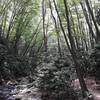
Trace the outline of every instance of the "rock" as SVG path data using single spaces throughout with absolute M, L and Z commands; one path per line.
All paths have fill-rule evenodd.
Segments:
M 17 85 L 19 83 L 15 80 L 10 80 L 12 81 L 8 81 L 7 84 L 8 85 Z
M 12 96 L 11 96 L 6 99 L 7 100 L 14 100 L 16 99 Z
M 5 100 L 5 98 L 0 96 L 0 100 Z
M 21 98 L 15 98 L 15 100 L 21 100 Z
M 28 94 L 32 92 L 30 91 L 25 92 Z

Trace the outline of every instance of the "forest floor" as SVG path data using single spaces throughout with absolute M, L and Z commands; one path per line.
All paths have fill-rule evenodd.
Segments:
M 37 88 L 32 84 L 34 83 L 29 83 L 27 79 L 28 78 L 22 78 L 21 81 L 22 82 L 20 82 L 16 85 L 12 84 L 14 83 L 9 81 L 8 84 L 4 85 L 6 86 L 1 86 L 0 89 L 0 100 L 41 100 L 40 98 L 41 94 L 38 90 L 38 88 Z M 94 80 L 95 79 L 87 79 L 89 78 L 85 79 L 85 81 L 90 92 L 93 96 L 94 98 L 94 100 L 100 100 L 100 85 L 97 85 Z M 80 87 L 78 79 L 77 79 L 75 80 L 74 80 L 73 84 L 75 89 L 80 89 Z
M 94 99 L 95 100 L 100 100 L 100 85 L 95 85 L 92 87 L 88 88 L 92 95 L 93 95 Z
M 29 83 L 27 79 L 28 78 L 21 78 L 21 81 L 20 82 L 16 84 L 11 81 L 10 81 L 5 85 L 0 87 L 0 100 L 40 100 L 40 95 L 41 95 L 38 91 L 38 89 L 32 84 L 34 83 Z
M 89 91 L 93 96 L 94 100 L 100 100 L 100 84 L 96 84 L 95 80 L 93 79 L 95 78 L 87 78 L 86 77 L 85 82 Z M 73 84 L 75 89 L 79 89 L 78 90 L 80 89 L 80 85 L 78 79 L 77 79 L 75 80 L 74 80 Z

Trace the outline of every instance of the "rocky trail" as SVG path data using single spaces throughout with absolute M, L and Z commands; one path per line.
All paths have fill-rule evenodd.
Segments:
M 26 79 L 25 78 L 20 81 L 22 82 L 16 85 L 12 84 L 14 83 L 9 82 L 7 85 L 0 87 L 0 100 L 40 100 L 40 93 L 39 93 L 37 88 L 34 87 L 33 83 L 28 83 Z

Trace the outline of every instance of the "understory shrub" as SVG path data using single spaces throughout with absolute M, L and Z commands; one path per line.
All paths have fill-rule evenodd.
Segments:
M 38 86 L 42 94 L 41 98 L 44 100 L 67 100 L 65 99 L 70 100 L 78 100 L 77 95 L 71 86 L 71 82 L 70 75 L 71 70 L 70 66 L 71 67 L 69 63 L 68 64 L 67 60 L 63 59 L 60 59 L 49 57 L 45 59 L 51 59 L 50 61 L 48 60 L 50 62 L 45 62 L 38 66 L 37 68 L 38 72 L 38 76 L 39 80 Z
M 100 40 L 95 46 L 95 47 L 92 51 L 91 55 L 90 56 L 90 60 L 91 64 L 90 62 L 89 73 L 94 76 L 95 76 L 97 80 L 100 80 Z
M 26 58 L 22 59 L 20 56 L 16 55 L 13 54 L 9 52 L 9 50 L 5 45 L 1 44 L 0 45 L 0 77 L 4 79 L 9 80 L 10 78 L 14 78 L 28 75 L 29 70 L 29 66 L 28 59 Z

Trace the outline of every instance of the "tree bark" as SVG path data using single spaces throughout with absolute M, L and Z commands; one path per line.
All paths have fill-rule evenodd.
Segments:
M 50 0 L 49 1 L 49 5 L 51 12 L 51 13 L 55 26 L 57 36 L 58 48 L 58 53 L 60 56 L 61 58 L 62 56 L 60 44 L 60 41 L 58 28 L 56 19 L 54 15 L 53 16 L 52 6 Z
M 97 40 L 97 39 L 94 33 L 91 25 L 89 21 L 88 15 L 86 9 L 87 8 L 85 8 L 83 3 L 80 3 L 85 17 L 87 23 L 89 28 L 89 30 L 92 36 L 95 40 L 96 42 Z
M 100 41 L 100 32 L 95 19 L 93 12 L 89 4 L 89 1 L 87 0 L 85 0 L 88 10 L 91 16 L 96 30 L 97 40 Z
M 68 30 L 69 38 L 71 46 L 71 51 L 70 51 L 72 55 L 75 66 L 77 75 L 78 76 L 81 87 L 82 91 L 84 97 L 86 97 L 86 94 L 84 93 L 88 92 L 88 90 L 84 80 L 80 66 L 80 62 L 79 64 L 77 56 L 76 53 L 77 55 L 75 44 L 73 38 L 71 34 L 72 34 L 70 25 L 69 14 L 68 9 L 67 2 L 68 1 L 64 0 L 65 11 L 67 19 Z
M 45 21 L 46 11 L 45 4 L 45 0 L 42 0 L 42 11 L 43 23 L 43 30 L 44 42 L 44 51 L 47 52 L 47 39 L 45 29 Z

